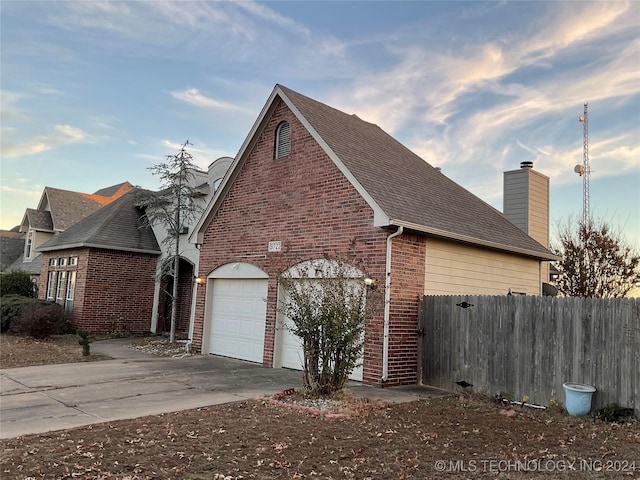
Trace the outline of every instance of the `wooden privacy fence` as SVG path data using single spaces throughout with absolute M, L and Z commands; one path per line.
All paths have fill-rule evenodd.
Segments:
M 549 405 L 552 399 L 564 404 L 563 382 L 588 383 L 598 390 L 593 396 L 592 407 L 599 408 L 612 403 L 633 409 L 640 415 L 640 299 L 606 299 L 521 296 L 425 296 L 422 301 L 419 322 L 421 336 L 420 361 L 422 383 L 446 389 L 459 389 L 454 382 L 465 380 L 474 385 L 471 390 L 491 395 L 508 392 L 518 401 L 527 394 L 531 403 Z

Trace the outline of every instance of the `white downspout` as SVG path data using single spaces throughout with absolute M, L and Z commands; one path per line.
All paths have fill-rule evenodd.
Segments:
M 386 257 L 385 284 L 384 307 L 383 341 L 383 360 L 382 385 L 384 388 L 384 384 L 387 380 L 388 376 L 389 344 L 390 300 L 391 270 L 391 265 L 392 239 L 397 236 L 403 234 L 403 227 L 399 226 L 396 232 L 388 236 L 387 240 Z

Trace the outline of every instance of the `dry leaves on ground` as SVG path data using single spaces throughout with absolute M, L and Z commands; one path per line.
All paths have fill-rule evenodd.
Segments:
M 62 479 L 130 478 L 143 479 L 360 479 L 500 478 L 505 479 L 542 478 L 640 479 L 640 425 L 636 422 L 613 424 L 587 418 L 574 418 L 560 412 L 517 408 L 511 417 L 499 413 L 505 407 L 480 398 L 448 397 L 389 406 L 371 402 L 337 418 L 313 415 L 264 400 L 246 401 L 124 421 L 101 424 L 66 431 L 2 441 L 1 474 L 3 479 L 33 478 Z
M 5 334 L 1 334 L 0 339 L 0 368 L 13 368 L 37 365 L 44 365 L 93 361 L 109 359 L 107 356 L 93 353 L 88 356 L 83 356 L 82 348 L 78 342 L 80 338 L 75 334 L 63 335 L 56 335 L 44 340 Z

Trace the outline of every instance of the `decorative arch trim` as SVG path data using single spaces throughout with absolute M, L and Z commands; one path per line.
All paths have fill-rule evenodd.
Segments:
M 351 278 L 362 278 L 366 276 L 364 272 L 357 268 L 351 265 L 341 265 L 336 260 L 324 259 L 315 259 L 301 262 L 291 267 L 284 272 L 284 275 L 290 278 L 330 278 L 335 277 L 335 272 L 341 269 L 343 274 Z
M 233 262 L 220 266 L 208 275 L 208 278 L 214 278 L 249 279 L 268 279 L 269 275 L 257 266 L 251 264 L 240 262 Z

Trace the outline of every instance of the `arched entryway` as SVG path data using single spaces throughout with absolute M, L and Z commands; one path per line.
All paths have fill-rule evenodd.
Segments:
M 176 328 L 175 330 L 177 338 L 187 338 L 189 331 L 193 290 L 194 286 L 194 265 L 189 261 L 180 257 L 179 262 L 177 305 L 176 316 Z M 157 333 L 169 333 L 171 328 L 171 313 L 172 297 L 174 277 L 172 275 L 164 274 L 160 282 L 160 294 L 158 308 Z

